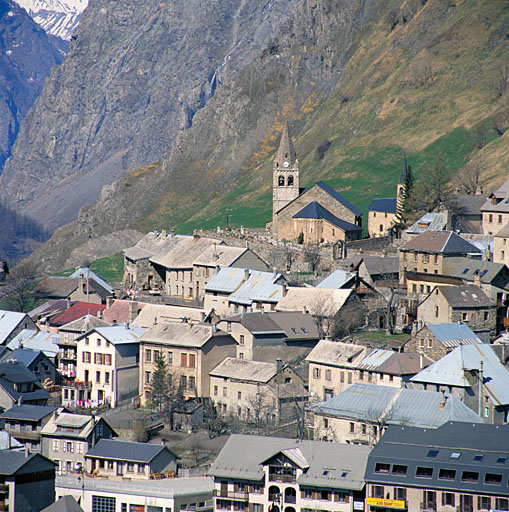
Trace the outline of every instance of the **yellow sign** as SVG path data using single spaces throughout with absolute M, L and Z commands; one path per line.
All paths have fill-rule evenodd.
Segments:
M 391 500 L 380 498 L 366 497 L 366 504 L 381 507 L 399 509 L 406 509 L 405 501 L 399 500 Z

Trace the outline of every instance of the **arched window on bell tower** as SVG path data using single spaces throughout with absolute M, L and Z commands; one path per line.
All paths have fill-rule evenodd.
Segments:
M 287 185 L 289 186 L 293 186 L 294 184 L 294 179 L 293 175 L 289 175 L 291 176 L 288 176 L 287 181 Z
M 280 186 L 280 187 L 285 185 L 285 180 L 284 176 L 280 175 L 278 178 L 278 186 Z

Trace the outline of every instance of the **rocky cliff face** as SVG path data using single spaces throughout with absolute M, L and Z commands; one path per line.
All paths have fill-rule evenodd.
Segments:
M 24 122 L 0 182 L 6 204 L 41 220 L 46 228 L 54 229 L 73 220 L 81 207 L 94 201 L 104 185 L 112 183 L 128 170 L 164 157 L 178 135 L 191 126 L 195 114 L 213 95 L 218 84 L 246 66 L 265 46 L 295 9 L 296 0 L 179 0 L 163 3 L 158 0 L 113 2 L 106 0 L 96 0 L 85 10 L 65 62 L 53 72 L 36 104 Z
M 0 170 L 10 154 L 11 148 L 18 133 L 20 120 L 24 117 L 43 88 L 44 82 L 53 67 L 61 62 L 65 55 L 43 30 L 37 26 L 24 10 L 9 0 L 0 0 Z

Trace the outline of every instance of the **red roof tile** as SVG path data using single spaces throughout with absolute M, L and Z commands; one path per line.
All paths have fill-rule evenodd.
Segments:
M 88 314 L 95 316 L 98 316 L 98 313 L 103 311 L 107 306 L 96 304 L 78 301 L 60 315 L 52 320 L 51 324 L 55 326 L 60 326 L 76 320 Z

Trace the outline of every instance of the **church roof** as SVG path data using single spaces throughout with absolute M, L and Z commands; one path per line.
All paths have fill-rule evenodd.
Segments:
M 367 211 L 383 212 L 390 213 L 396 213 L 397 209 L 397 198 L 376 198 L 371 201 Z
M 278 151 L 276 155 L 276 161 L 281 162 L 288 161 L 291 167 L 295 163 L 296 159 L 296 154 L 293 145 L 289 126 L 288 121 L 286 121 L 284 127 Z
M 292 217 L 295 218 L 301 218 L 322 219 L 326 220 L 342 230 L 346 232 L 351 231 L 359 231 L 363 228 L 338 218 L 316 201 L 312 201 Z
M 362 216 L 362 211 L 360 210 L 342 196 L 335 190 L 324 182 L 320 181 L 316 183 L 316 185 L 333 197 L 344 206 L 357 216 Z

